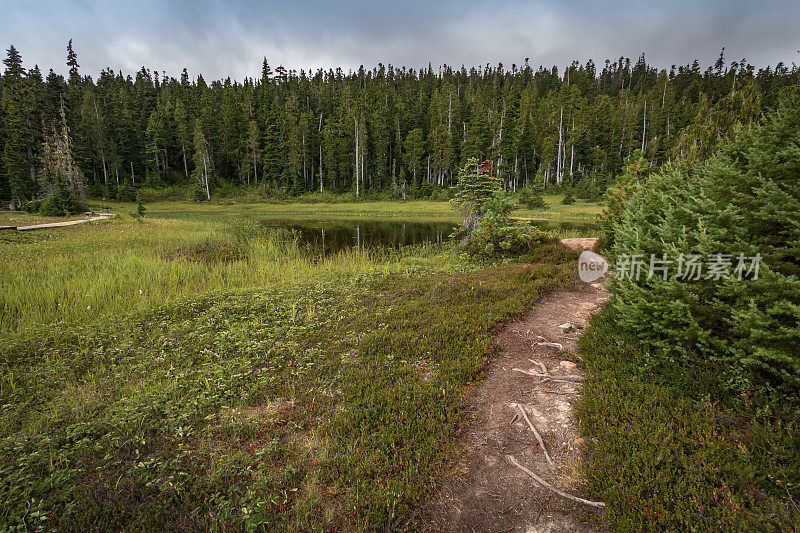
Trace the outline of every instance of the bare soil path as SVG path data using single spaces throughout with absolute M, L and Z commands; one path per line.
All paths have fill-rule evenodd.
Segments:
M 577 426 L 571 417 L 572 407 L 580 392 L 582 372 L 575 366 L 577 338 L 588 317 L 605 303 L 609 295 L 600 283 L 588 284 L 578 282 L 575 287 L 561 290 L 542 299 L 523 317 L 504 326 L 498 334 L 499 352 L 489 367 L 485 380 L 473 395 L 469 422 L 459 445 L 458 459 L 450 475 L 433 499 L 424 506 L 420 516 L 428 531 L 523 532 L 580 532 L 597 530 L 599 508 L 570 500 L 543 486 L 512 462 L 528 469 L 552 487 L 572 496 L 585 497 L 580 471 L 581 445 Z M 531 425 L 535 428 L 546 450 L 545 454 Z M 573 328 L 563 327 L 568 322 Z

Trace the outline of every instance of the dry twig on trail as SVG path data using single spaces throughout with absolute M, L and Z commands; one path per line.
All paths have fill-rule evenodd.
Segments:
M 540 369 L 542 373 L 547 375 L 549 378 L 549 373 L 545 365 L 542 363 L 538 361 L 533 359 L 529 359 L 529 361 L 537 365 Z
M 527 415 L 527 414 L 521 404 L 514 403 L 513 405 L 522 415 L 522 416 L 534 434 L 537 440 L 543 451 L 545 457 L 547 461 L 550 465 L 554 467 L 555 465 L 546 448 L 543 440 L 540 434 Z
M 582 383 L 584 380 L 584 378 L 580 376 L 568 375 L 555 377 L 549 374 L 544 374 L 533 372 L 528 371 L 517 368 L 512 368 L 512 371 L 516 371 L 521 373 L 535 377 L 539 377 L 544 378 L 542 382 L 543 384 L 549 380 L 554 381 L 572 383 Z
M 541 342 L 542 341 L 534 343 L 537 346 L 541 346 L 550 348 L 554 348 L 558 351 L 563 351 L 564 347 L 561 343 L 547 342 Z
M 593 501 L 588 500 L 568 494 L 552 486 L 526 467 L 522 466 L 512 455 L 506 455 L 506 459 L 514 466 L 527 474 L 542 486 L 554 492 L 560 496 L 567 499 L 590 506 L 600 508 L 605 507 L 605 503 L 601 502 Z

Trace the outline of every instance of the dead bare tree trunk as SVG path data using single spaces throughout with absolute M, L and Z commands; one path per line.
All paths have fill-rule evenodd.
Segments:
M 184 166 L 185 173 L 185 177 L 188 179 L 189 176 L 188 171 L 188 165 L 186 155 L 185 143 L 182 143 L 182 154 Z
M 100 149 L 103 169 L 104 179 L 104 183 L 108 186 L 108 181 L 106 163 L 104 152 L 104 149 L 102 145 L 102 138 L 101 143 Z M 93 101 L 94 108 L 98 124 L 100 124 L 100 120 L 98 110 L 96 105 L 96 101 Z
M 359 130 L 357 117 L 354 117 L 355 133 L 355 171 L 356 193 L 356 197 L 358 198 L 360 194 L 359 183 L 359 168 L 360 164 L 359 157 Z
M 319 159 L 319 178 L 320 192 L 323 193 L 323 169 L 322 146 L 322 134 L 321 136 L 323 114 L 321 111 L 320 115 L 318 129 L 318 133 L 320 134 Z
M 647 102 L 646 99 L 644 103 L 643 124 L 642 149 L 642 153 L 644 154 L 646 146 L 646 118 Z
M 563 115 L 563 106 L 561 106 L 559 125 L 559 139 L 557 159 L 556 180 L 557 185 L 561 185 L 562 181 L 561 168 L 561 159 L 563 136 L 562 138 Z
M 208 177 L 207 162 L 207 158 L 205 154 L 203 154 L 204 173 L 204 177 L 205 187 L 207 195 L 207 199 L 210 200 L 210 193 Z
M 574 121 L 574 116 L 572 122 L 572 128 L 571 133 L 572 137 L 571 142 L 571 146 L 570 169 L 570 183 L 573 184 L 573 173 L 574 151 L 574 128 L 575 130 Z

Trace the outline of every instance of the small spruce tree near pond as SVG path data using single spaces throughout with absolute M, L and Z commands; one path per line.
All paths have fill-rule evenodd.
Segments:
M 519 190 L 518 195 L 521 204 L 529 209 L 544 209 L 548 207 L 543 197 L 543 189 L 540 182 L 537 180 L 536 182 Z
M 461 227 L 455 234 L 461 239 L 460 246 L 469 253 L 477 255 L 490 255 L 524 253 L 536 243 L 546 241 L 546 235 L 526 222 L 512 219 L 510 215 L 516 204 L 510 195 L 502 188 L 500 179 L 493 175 L 492 162 L 488 160 L 479 165 L 477 158 L 470 158 L 461 169 L 452 204 L 463 213 L 464 217 Z

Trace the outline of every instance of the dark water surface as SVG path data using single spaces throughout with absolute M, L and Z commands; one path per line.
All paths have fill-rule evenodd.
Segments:
M 331 253 L 350 248 L 361 249 L 373 247 L 390 247 L 394 248 L 416 244 L 440 244 L 446 242 L 458 224 L 450 222 L 432 222 L 388 220 L 314 220 L 304 221 L 280 219 L 260 219 L 260 225 L 284 229 L 297 232 L 301 244 L 318 249 L 324 253 Z
M 359 220 L 305 220 L 274 218 L 263 218 L 258 221 L 262 226 L 279 228 L 297 232 L 301 244 L 315 248 L 326 254 L 349 248 L 361 249 L 373 247 L 390 247 L 395 248 L 416 244 L 443 244 L 458 226 L 456 222 L 436 221 L 367 219 Z M 535 222 L 531 222 L 544 231 L 560 228 L 592 229 L 595 225 L 589 224 Z

